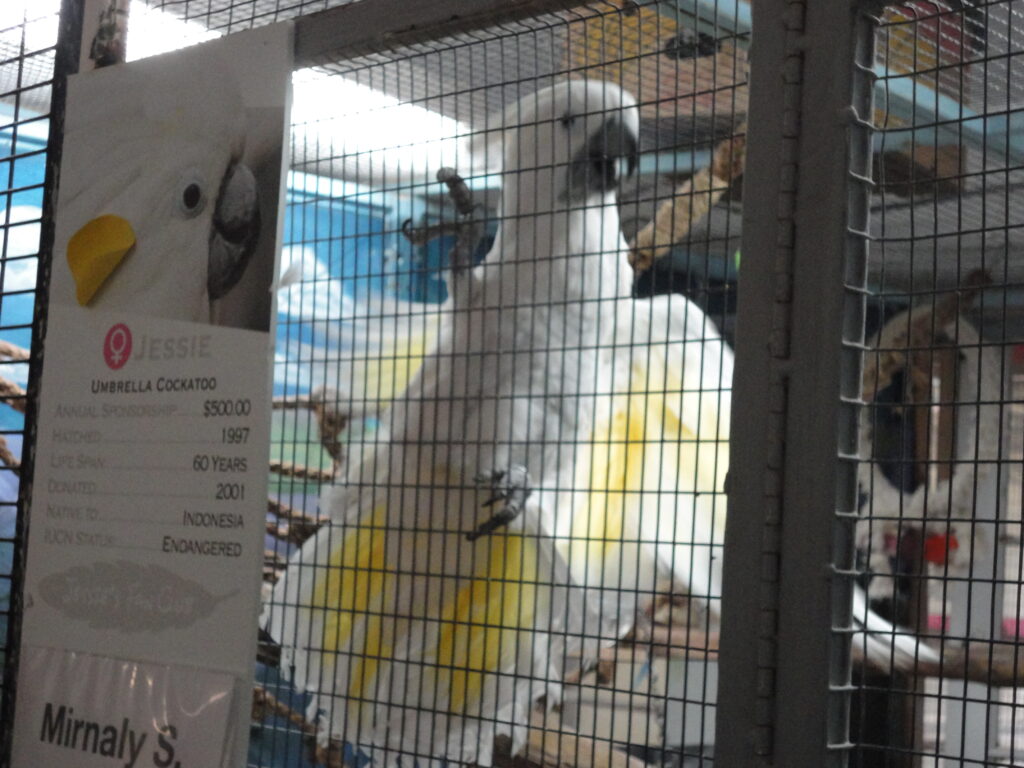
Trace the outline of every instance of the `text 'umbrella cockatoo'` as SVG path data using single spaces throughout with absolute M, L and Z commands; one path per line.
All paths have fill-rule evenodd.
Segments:
M 348 740 L 385 765 L 404 755 L 424 762 L 453 760 L 489 766 L 495 735 L 510 734 L 514 750 L 522 746 L 531 707 L 542 695 L 556 696 L 566 674 L 633 626 L 641 598 L 664 576 L 717 611 L 724 533 L 732 352 L 702 311 L 681 295 L 635 300 L 614 196 L 620 176 L 632 169 L 640 123 L 634 99 L 615 84 L 573 79 L 528 95 L 508 108 L 485 144 L 502 155 L 503 179 L 500 225 L 493 247 L 479 267 L 454 271 L 450 301 L 439 314 L 438 334 L 406 390 L 391 403 L 378 440 L 321 499 L 332 520 L 295 554 L 264 612 L 264 626 L 283 649 L 282 664 L 298 689 L 311 693 L 310 716 L 319 721 L 321 737 Z

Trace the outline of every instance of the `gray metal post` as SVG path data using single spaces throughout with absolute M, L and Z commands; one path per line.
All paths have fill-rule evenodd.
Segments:
M 748 148 L 744 187 L 743 269 L 740 274 L 730 463 L 728 524 L 726 533 L 716 765 L 722 768 L 761 766 L 838 766 L 846 764 L 849 663 L 848 643 L 832 639 L 832 626 L 849 626 L 850 586 L 848 578 L 830 579 L 835 567 L 846 572 L 852 564 L 852 521 L 856 497 L 856 424 L 864 309 L 863 292 L 870 177 L 871 60 L 873 56 L 873 25 L 854 2 L 823 3 L 804 0 L 757 0 L 754 9 Z

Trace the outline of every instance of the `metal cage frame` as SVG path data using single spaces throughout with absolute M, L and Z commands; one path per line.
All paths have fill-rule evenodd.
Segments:
M 736 331 L 726 555 L 736 566 L 724 570 L 715 763 L 722 768 L 779 765 L 836 767 L 848 765 L 856 747 L 849 734 L 851 702 L 852 587 L 858 575 L 853 528 L 858 516 L 858 430 L 868 293 L 867 262 L 871 240 L 872 157 L 876 30 L 884 4 L 875 0 L 757 0 L 753 16 L 748 143 L 743 185 L 743 263 Z M 295 67 L 323 65 L 337 59 L 364 56 L 578 6 L 572 0 L 363 0 L 295 18 Z M 53 244 L 53 196 L 58 185 L 64 77 L 77 69 L 82 29 L 81 3 L 63 0 L 56 63 L 38 286 L 46 287 Z M 11 610 L 0 710 L 6 713 L 0 733 L 0 765 L 8 765 L 18 639 L 19 589 L 31 488 L 32 448 L 26 443 Z M 29 402 L 35 407 L 45 339 L 45 300 L 35 308 Z M 30 407 L 25 432 L 34 434 Z
M 53 250 L 55 196 L 59 182 L 61 149 L 63 136 L 64 102 L 67 75 L 77 71 L 82 27 L 82 6 L 74 0 L 61 0 L 51 85 L 51 108 L 49 114 L 49 132 L 45 155 L 46 159 L 38 253 L 37 299 L 33 311 L 24 430 L 24 437 L 14 538 L 8 625 L 3 647 L 6 653 L 0 683 L 0 712 L 3 716 L 0 728 L 0 765 L 9 765 L 10 756 L 21 619 L 24 610 L 23 579 L 27 554 L 28 512 L 31 505 L 33 469 L 35 458 L 36 413 L 44 354 L 47 308 L 45 293 L 48 283 Z

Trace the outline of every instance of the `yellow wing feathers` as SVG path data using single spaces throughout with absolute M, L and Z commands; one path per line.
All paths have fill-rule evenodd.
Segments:
M 271 634 L 280 638 L 296 668 L 298 686 L 316 691 L 315 706 L 332 712 L 331 734 L 403 752 L 413 741 L 422 746 L 440 744 L 448 758 L 489 762 L 485 723 L 517 723 L 546 685 L 557 685 L 575 657 L 588 658 L 597 642 L 614 640 L 631 625 L 640 595 L 655 588 L 657 569 L 697 595 L 717 596 L 720 561 L 712 552 L 724 534 L 724 479 L 727 467 L 732 352 L 708 325 L 685 327 L 704 315 L 680 297 L 644 303 L 641 318 L 632 300 L 616 308 L 618 323 L 630 322 L 629 342 L 618 340 L 604 349 L 599 394 L 588 404 L 594 420 L 564 478 L 573 492 L 548 492 L 544 467 L 528 469 L 543 484 L 532 500 L 554 519 L 553 538 L 506 527 L 475 544 L 453 527 L 452 510 L 479 510 L 486 492 L 464 487 L 463 472 L 420 460 L 420 445 L 399 445 L 370 492 L 336 487 L 330 506 L 348 509 L 306 546 L 288 569 L 292 584 L 271 605 Z M 397 397 L 414 377 L 435 341 L 439 325 L 428 319 L 415 334 L 398 335 L 382 344 L 380 357 L 351 372 L 368 399 L 386 403 Z
M 324 564 L 313 569 L 314 579 L 307 608 L 323 617 L 320 637 L 311 637 L 312 651 L 323 656 L 320 672 L 334 674 L 339 665 L 347 665 L 347 692 L 351 710 L 358 701 L 362 710 L 377 700 L 375 689 L 389 679 L 391 663 L 415 663 L 419 668 L 422 704 L 457 715 L 478 713 L 488 674 L 514 668 L 521 642 L 531 639 L 539 578 L 537 541 L 518 535 L 507 534 L 490 537 L 486 550 L 473 552 L 459 534 L 446 535 L 445 548 L 462 548 L 465 562 L 477 559 L 467 576 L 442 575 L 441 600 L 416 601 L 416 580 L 437 581 L 441 567 L 435 563 L 399 563 L 393 553 L 411 550 L 423 535 L 387 527 L 386 507 L 380 506 L 356 525 L 344 526 Z M 418 634 L 418 642 L 409 642 L 413 633 Z M 398 647 L 405 649 L 400 657 L 395 653 Z M 363 711 L 364 722 L 371 713 Z
M 530 640 L 522 634 L 532 628 L 538 578 L 537 555 L 535 541 L 516 535 L 499 535 L 490 538 L 488 554 L 473 580 L 461 588 L 455 601 L 442 611 L 440 639 L 437 655 L 438 672 L 437 691 L 449 691 L 448 711 L 455 714 L 472 713 L 483 689 L 485 673 L 514 669 L 520 639 Z
M 622 392 L 604 397 L 597 405 L 592 439 L 578 452 L 576 489 L 569 518 L 572 522 L 567 538 L 558 543 L 576 583 L 590 587 L 628 591 L 653 589 L 655 580 L 654 562 L 656 546 L 675 547 L 671 574 L 682 587 L 691 586 L 678 576 L 688 568 L 679 549 L 721 543 L 724 532 L 725 499 L 722 492 L 728 464 L 729 391 L 718 386 L 707 388 L 708 377 L 716 384 L 718 367 L 712 377 L 704 365 L 721 365 L 729 350 L 716 340 L 710 351 L 702 341 L 656 343 L 617 353 L 628 372 L 628 383 Z M 623 594 L 627 604 L 634 604 L 637 595 Z M 699 591 L 712 588 L 701 579 Z M 731 357 L 725 361 L 731 374 Z
M 410 382 L 420 368 L 427 353 L 433 348 L 440 324 L 440 312 L 422 312 L 411 315 L 408 322 L 396 324 L 391 333 L 384 334 L 379 346 L 373 350 L 357 349 L 350 363 L 350 370 L 341 372 L 339 379 L 340 387 L 354 403 L 366 403 L 370 410 L 382 411 L 398 396 L 406 390 Z

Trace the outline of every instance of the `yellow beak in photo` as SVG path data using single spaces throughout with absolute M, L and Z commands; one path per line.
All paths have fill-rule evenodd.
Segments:
M 116 215 L 108 214 L 93 219 L 83 226 L 70 238 L 67 248 L 67 261 L 76 285 L 76 297 L 81 306 L 87 306 L 101 287 L 120 264 L 136 242 L 134 231 L 128 221 Z

